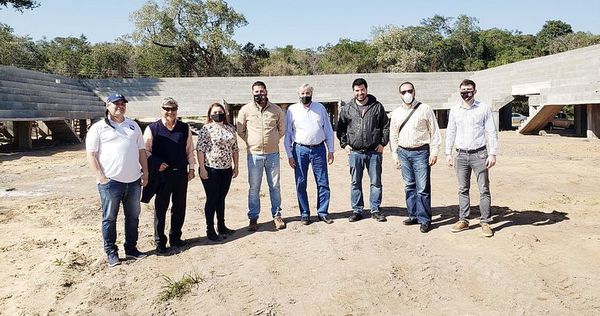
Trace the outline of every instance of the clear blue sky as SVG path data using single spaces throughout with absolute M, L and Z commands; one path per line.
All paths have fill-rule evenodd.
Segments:
M 530 0 L 476 1 L 416 0 L 412 1 L 376 0 L 319 0 L 290 1 L 286 0 L 233 0 L 228 2 L 236 11 L 244 14 L 250 24 L 237 30 L 235 39 L 242 44 L 249 42 L 256 44 L 264 43 L 269 48 L 291 44 L 298 48 L 313 48 L 330 43 L 336 43 L 341 37 L 357 40 L 369 39 L 373 27 L 391 24 L 401 26 L 418 25 L 421 19 L 437 14 L 454 17 L 463 14 L 478 18 L 480 28 L 485 29 L 495 27 L 511 30 L 519 30 L 526 34 L 536 34 L 547 20 L 561 20 L 571 25 L 574 31 L 582 31 L 600 34 L 600 0 L 559 0 L 534 1 Z M 129 15 L 144 4 L 146 0 L 39 0 L 41 7 L 20 14 L 11 8 L 1 8 L 0 13 L 0 22 L 10 25 L 18 35 L 28 35 L 34 39 L 86 35 L 90 42 L 106 42 L 133 31 L 134 25 L 129 19 Z

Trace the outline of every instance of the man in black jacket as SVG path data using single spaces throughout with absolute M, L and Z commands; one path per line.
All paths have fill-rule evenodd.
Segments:
M 382 195 L 382 184 L 381 180 L 382 168 L 382 153 L 389 140 L 389 120 L 382 104 L 372 95 L 368 95 L 366 79 L 358 78 L 353 81 L 352 86 L 355 97 L 341 109 L 337 126 L 337 134 L 341 147 L 349 151 L 349 162 L 351 178 L 351 201 L 353 213 L 349 218 L 350 223 L 363 219 L 362 213 L 364 206 L 362 187 L 362 180 L 363 172 L 366 167 L 370 180 L 370 209 L 372 217 L 381 223 L 387 220 L 380 210 Z

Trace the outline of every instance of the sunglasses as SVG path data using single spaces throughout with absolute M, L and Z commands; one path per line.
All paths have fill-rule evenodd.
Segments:
M 178 110 L 178 107 L 164 107 L 163 105 L 162 109 L 167 112 L 174 112 Z
M 401 95 L 403 95 L 407 93 L 409 93 L 413 94 L 414 90 L 415 89 L 408 89 L 410 90 L 400 91 Z

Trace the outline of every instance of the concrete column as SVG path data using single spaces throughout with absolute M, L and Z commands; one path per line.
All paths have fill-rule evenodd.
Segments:
M 84 140 L 87 134 L 87 119 L 80 119 L 79 122 L 79 136 L 81 140 Z
M 13 125 L 16 143 L 19 150 L 32 150 L 32 141 L 31 137 L 32 129 L 32 121 L 14 121 Z
M 600 104 L 587 104 L 587 138 L 596 139 L 600 139 Z
M 574 108 L 574 116 L 575 134 L 578 136 L 586 136 L 587 126 L 587 105 L 575 105 Z

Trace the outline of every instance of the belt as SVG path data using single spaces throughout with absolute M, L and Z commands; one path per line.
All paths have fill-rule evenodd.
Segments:
M 307 145 L 295 142 L 296 145 L 298 145 L 309 148 L 314 148 L 320 146 L 324 143 L 324 141 L 318 144 L 312 145 Z
M 476 149 L 470 150 L 466 149 L 462 149 L 456 148 L 456 151 L 459 153 L 466 153 L 471 154 L 476 153 L 478 152 L 486 149 L 486 146 L 482 146 L 482 147 Z
M 421 146 L 412 148 L 406 148 L 401 146 L 397 146 L 400 148 L 404 150 L 411 151 L 415 151 L 428 150 L 429 148 L 429 144 L 426 144 Z

